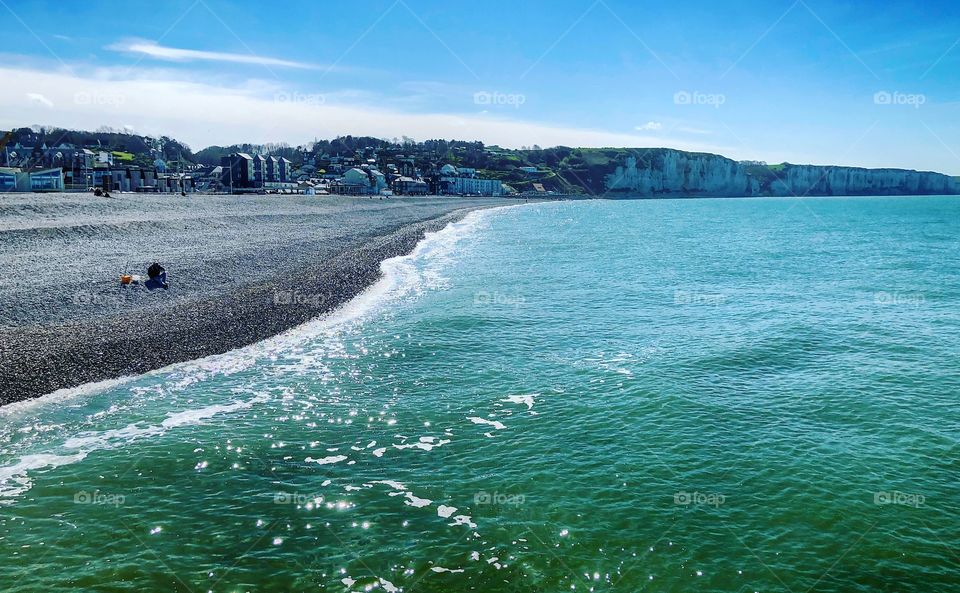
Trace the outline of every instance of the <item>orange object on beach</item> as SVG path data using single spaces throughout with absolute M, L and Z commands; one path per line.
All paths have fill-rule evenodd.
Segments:
M 124 274 L 120 276 L 120 278 L 121 284 L 126 285 L 130 284 L 133 280 L 133 276 L 128 274 Z

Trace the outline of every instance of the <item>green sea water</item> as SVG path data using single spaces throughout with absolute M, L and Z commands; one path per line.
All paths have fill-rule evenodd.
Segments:
M 344 309 L 275 339 L 235 352 L 0 409 L 0 591 L 464 591 L 891 592 L 960 590 L 960 199 L 932 197 L 561 202 L 482 211 L 424 240 L 412 255 L 384 263 L 384 279 Z

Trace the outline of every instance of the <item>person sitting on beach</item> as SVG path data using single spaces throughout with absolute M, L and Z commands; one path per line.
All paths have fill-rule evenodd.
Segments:
M 166 271 L 160 264 L 155 262 L 149 267 L 147 272 L 148 276 L 148 280 L 143 284 L 147 289 L 152 291 L 159 288 L 168 289 L 169 287 L 166 276 Z

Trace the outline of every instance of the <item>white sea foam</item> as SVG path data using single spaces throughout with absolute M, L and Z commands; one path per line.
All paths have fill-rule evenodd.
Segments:
M 477 529 L 477 524 L 472 521 L 472 517 L 468 515 L 457 515 L 453 517 L 454 523 L 449 524 L 452 526 L 462 525 L 466 525 L 473 529 Z
M 219 414 L 230 413 L 250 408 L 254 405 L 268 400 L 269 396 L 259 395 L 249 400 L 234 402 L 230 404 L 217 404 L 194 410 L 189 410 L 169 414 L 159 425 L 149 426 L 143 426 L 138 422 L 119 429 L 113 429 L 99 432 L 81 433 L 64 441 L 63 446 L 68 449 L 84 449 L 88 452 L 128 444 L 138 439 L 159 436 L 172 429 L 190 425 L 196 425 Z
M 536 397 L 540 396 L 539 392 L 534 394 L 522 395 L 511 395 L 500 401 L 518 404 L 525 404 L 530 411 L 534 406 Z
M 422 498 L 416 496 L 411 492 L 404 492 L 405 500 L 405 504 L 417 508 L 422 508 L 430 505 L 432 502 L 431 500 Z
M 40 397 L 0 406 L 0 416 L 6 420 L 12 421 L 21 416 L 26 416 L 38 408 L 48 407 L 54 407 L 74 399 L 93 395 L 119 387 L 135 379 L 132 375 L 98 382 L 89 383 L 73 388 L 61 389 Z
M 381 577 L 378 577 L 378 582 L 387 593 L 398 593 L 402 590 L 396 586 L 391 582 Z
M 467 419 L 476 424 L 488 425 L 492 426 L 497 430 L 501 430 L 506 429 L 506 425 L 501 422 L 493 420 L 488 420 L 483 418 L 477 417 L 468 417 Z
M 0 505 L 13 503 L 13 498 L 28 491 L 33 486 L 28 472 L 36 470 L 51 469 L 83 460 L 86 456 L 86 452 L 81 452 L 71 455 L 37 454 L 24 456 L 15 464 L 0 468 Z
M 311 463 L 309 462 L 315 463 L 319 465 L 325 465 L 338 463 L 344 461 L 348 459 L 348 457 L 344 455 L 337 455 L 335 456 L 330 456 L 318 459 L 315 459 L 311 457 L 305 457 L 305 462 Z
M 429 451 L 433 449 L 450 443 L 452 441 L 448 439 L 442 439 L 435 442 L 428 442 L 420 441 L 415 443 L 405 444 L 393 444 L 392 446 L 396 449 L 401 450 L 414 448 Z
M 405 499 L 404 504 L 417 508 L 422 508 L 430 505 L 433 501 L 424 498 L 418 497 L 411 492 L 407 491 L 404 484 L 391 480 L 375 480 L 370 484 L 380 484 L 388 486 L 396 491 L 389 493 L 389 496 L 403 496 Z
M 79 462 L 95 451 L 120 447 L 141 439 L 160 436 L 172 429 L 190 425 L 198 425 L 215 416 L 249 408 L 258 403 L 265 401 L 270 397 L 261 395 L 248 400 L 173 413 L 157 425 L 144 426 L 140 421 L 121 428 L 95 432 L 85 432 L 66 439 L 57 449 L 67 453 L 44 453 L 23 455 L 16 463 L 0 468 L 0 504 L 9 504 L 17 496 L 29 490 L 32 485 L 31 472 L 50 469 Z
M 391 480 L 375 480 L 370 483 L 376 484 L 380 484 L 388 486 L 393 489 L 402 491 L 406 490 L 406 486 L 399 482 Z
M 437 514 L 442 518 L 448 518 L 454 514 L 458 509 L 455 507 L 444 505 L 439 505 L 437 509 Z

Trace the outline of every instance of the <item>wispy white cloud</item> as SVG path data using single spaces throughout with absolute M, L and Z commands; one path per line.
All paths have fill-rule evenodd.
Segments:
M 53 108 L 54 106 L 53 102 L 43 95 L 44 94 L 30 92 L 32 93 L 26 93 L 26 97 L 28 98 L 31 103 L 38 105 L 42 105 L 48 108 Z
M 657 131 L 663 129 L 663 124 L 659 122 L 651 121 L 635 128 L 638 131 Z
M 709 130 L 697 128 L 686 126 L 679 126 L 675 128 L 675 130 L 682 133 L 700 135 L 709 135 L 714 133 Z
M 136 54 L 159 60 L 184 62 L 189 61 L 208 61 L 283 67 L 290 68 L 324 70 L 328 68 L 320 65 L 249 54 L 208 51 L 170 47 L 161 45 L 151 41 L 137 40 L 125 40 L 106 47 L 110 50 Z

